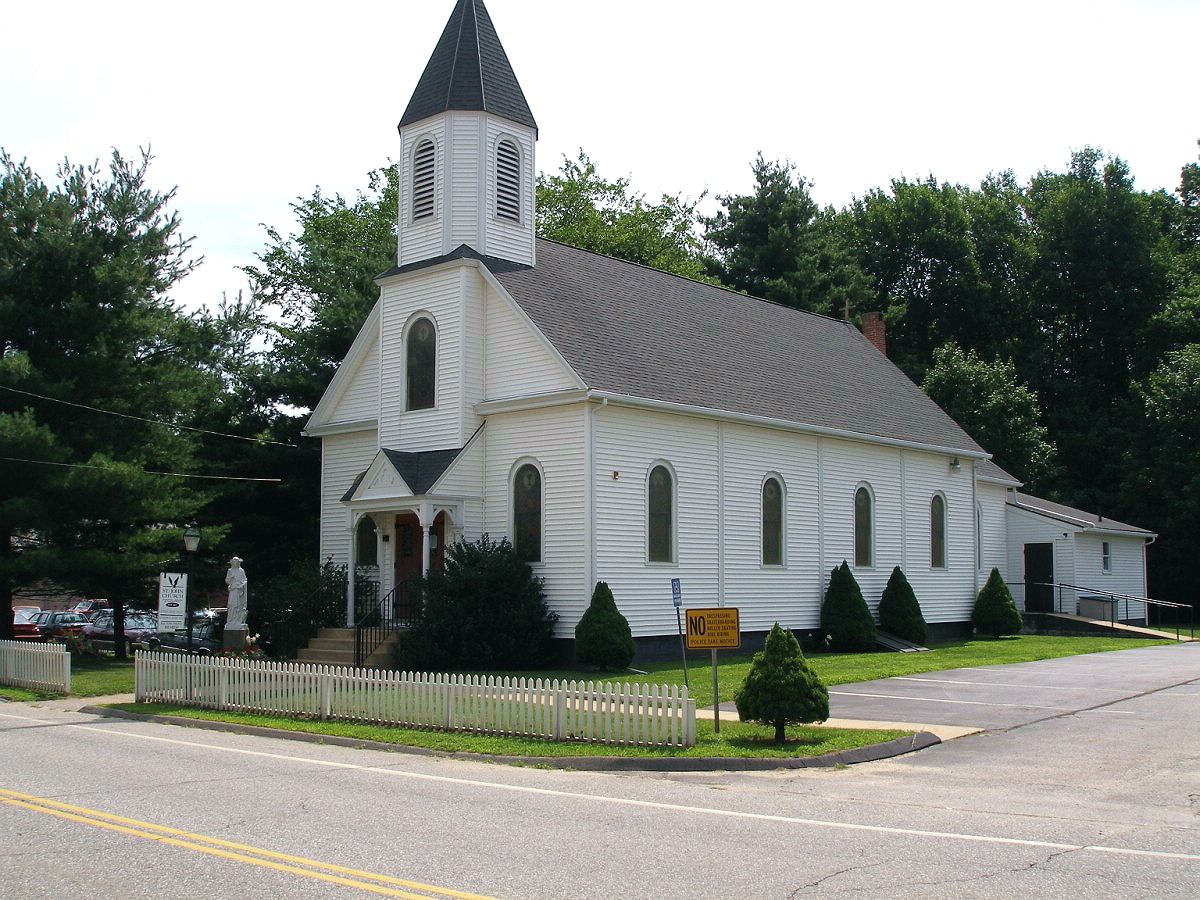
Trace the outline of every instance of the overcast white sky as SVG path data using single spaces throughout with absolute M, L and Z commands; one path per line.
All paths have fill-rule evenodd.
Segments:
M 486 0 L 488 8 L 539 125 L 538 168 L 548 172 L 583 147 L 607 177 L 632 176 L 634 187 L 649 194 L 747 193 L 754 154 L 795 161 L 819 203 L 838 206 L 901 175 L 975 184 L 989 172 L 1012 168 L 1023 182 L 1042 168 L 1062 169 L 1072 150 L 1091 144 L 1128 160 L 1140 188 L 1177 188 L 1181 165 L 1196 159 L 1200 125 L 1196 37 L 1200 32 L 1200 3 L 1195 0 L 808 2 L 777 0 L 595 0 Z M 175 292 L 187 306 L 212 305 L 246 285 L 236 267 L 250 263 L 265 244 L 264 224 L 291 229 L 290 202 L 314 190 L 350 195 L 367 184 L 366 173 L 398 156 L 397 123 L 453 7 L 454 0 L 235 2 L 184 3 L 59 0 L 5 13 L 5 51 L 0 57 L 0 145 L 50 179 L 57 161 L 105 159 L 113 146 L 132 157 L 142 145 L 153 149 L 152 183 L 161 189 L 178 186 L 177 208 L 206 263 Z

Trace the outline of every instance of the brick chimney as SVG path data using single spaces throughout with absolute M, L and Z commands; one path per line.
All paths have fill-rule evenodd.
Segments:
M 886 333 L 885 324 L 879 312 L 867 312 L 862 315 L 862 333 L 876 348 L 882 355 L 887 356 L 886 343 Z

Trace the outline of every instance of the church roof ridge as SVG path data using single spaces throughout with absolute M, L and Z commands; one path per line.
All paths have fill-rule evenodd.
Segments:
M 440 113 L 452 110 L 483 111 L 537 130 L 536 122 L 482 0 L 458 0 L 399 123 L 400 128 Z

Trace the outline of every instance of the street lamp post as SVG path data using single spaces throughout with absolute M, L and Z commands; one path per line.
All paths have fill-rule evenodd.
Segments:
M 193 626 L 190 601 L 192 573 L 194 566 L 194 555 L 198 548 L 201 537 L 201 530 L 194 521 L 183 531 L 183 540 L 187 556 L 187 578 L 185 592 L 185 617 L 188 639 L 188 651 L 190 655 L 193 650 Z

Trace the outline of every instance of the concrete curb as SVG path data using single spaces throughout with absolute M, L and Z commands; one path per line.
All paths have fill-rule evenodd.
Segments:
M 639 771 L 672 772 L 729 771 L 768 771 L 781 769 L 826 768 L 887 759 L 942 743 L 939 737 L 923 730 L 911 736 L 881 743 L 817 756 L 791 759 L 723 757 L 620 757 L 598 756 L 548 757 L 505 756 L 445 751 L 360 739 L 176 716 L 140 713 L 99 706 L 84 706 L 77 711 L 98 716 L 160 723 L 230 733 L 244 734 L 302 742 L 432 757 L 556 769 L 590 771 Z

